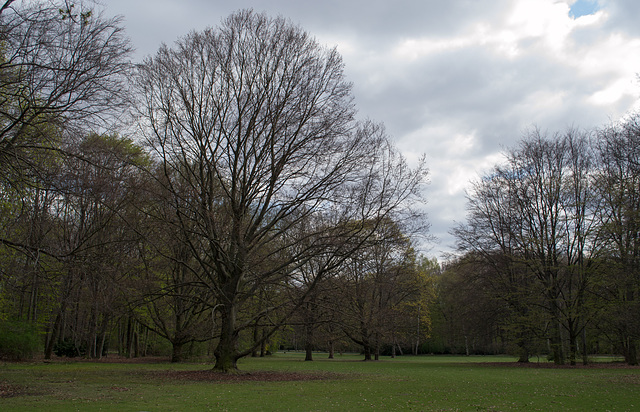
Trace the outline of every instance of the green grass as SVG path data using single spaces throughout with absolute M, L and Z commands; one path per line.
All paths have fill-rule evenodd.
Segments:
M 515 359 L 507 357 L 458 357 L 432 356 L 385 358 L 377 362 L 361 362 L 361 357 L 353 355 L 337 356 L 335 360 L 326 360 L 326 355 L 317 354 L 314 362 L 304 362 L 302 353 L 280 354 L 265 358 L 242 360 L 239 365 L 242 371 L 330 372 L 332 377 L 324 380 L 277 382 L 250 382 L 232 383 L 173 380 L 166 377 L 165 370 L 207 370 L 211 365 L 194 363 L 175 365 L 167 363 L 137 364 L 76 362 L 30 363 L 12 363 L 0 365 L 0 392 L 8 390 L 15 396 L 0 397 L 0 410 L 47 410 L 182 411 L 187 410 L 274 411 L 443 410 L 447 411 L 528 410 L 630 411 L 640 409 L 640 369 L 601 367 L 550 369 L 511 366 Z

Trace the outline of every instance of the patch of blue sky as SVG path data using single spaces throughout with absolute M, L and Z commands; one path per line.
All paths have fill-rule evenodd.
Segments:
M 570 8 L 569 14 L 573 19 L 578 18 L 582 16 L 594 14 L 599 10 L 599 6 L 597 0 L 577 0 L 572 4 Z

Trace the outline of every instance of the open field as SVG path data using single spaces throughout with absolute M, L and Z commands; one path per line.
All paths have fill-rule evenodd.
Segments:
M 485 357 L 407 356 L 366 363 L 357 355 L 336 355 L 336 360 L 327 360 L 325 354 L 317 354 L 314 362 L 304 362 L 302 353 L 280 353 L 266 358 L 245 359 L 240 362 L 241 373 L 229 379 L 208 371 L 210 364 L 172 364 L 165 362 L 119 363 L 77 361 L 61 362 L 8 363 L 0 365 L 0 411 L 26 410 L 79 410 L 158 411 L 211 410 L 273 411 L 442 410 L 448 411 L 527 410 L 631 411 L 640 408 L 640 368 L 631 368 L 616 364 L 600 363 L 596 366 L 556 368 L 547 363 L 518 367 L 510 357 Z

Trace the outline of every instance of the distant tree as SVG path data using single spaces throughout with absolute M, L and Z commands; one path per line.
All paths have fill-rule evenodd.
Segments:
M 179 362 L 185 359 L 184 348 L 188 343 L 208 341 L 214 337 L 211 314 L 216 302 L 208 298 L 208 289 L 192 271 L 194 257 L 193 252 L 183 237 L 182 231 L 178 230 L 177 219 L 175 211 L 179 204 L 172 204 L 173 197 L 165 189 L 165 185 L 147 177 L 147 182 L 144 195 L 137 204 L 142 216 L 134 223 L 144 237 L 144 241 L 140 245 L 140 257 L 143 264 L 135 283 L 129 286 L 129 301 L 137 320 L 148 328 L 169 341 L 172 346 L 171 362 Z M 177 176 L 169 176 L 175 181 L 172 186 L 178 190 L 181 184 Z M 168 178 L 164 175 L 160 180 Z
M 454 232 L 462 250 L 473 254 L 495 269 L 487 273 L 498 273 L 506 296 L 528 296 L 536 290 L 544 297 L 543 305 L 549 318 L 548 336 L 550 340 L 554 359 L 558 363 L 564 363 L 563 334 L 568 335 L 570 363 L 575 363 L 578 340 L 594 312 L 587 302 L 589 291 L 593 289 L 598 254 L 600 247 L 596 214 L 599 209 L 599 201 L 592 186 L 592 178 L 595 168 L 592 154 L 586 137 L 572 130 L 561 136 L 545 137 L 537 129 L 521 142 L 520 146 L 505 152 L 506 161 L 476 183 L 469 197 L 469 217 L 466 225 L 459 226 Z M 511 305 L 520 320 L 533 307 L 529 304 L 521 305 L 522 300 L 515 299 Z
M 139 168 L 148 160 L 142 150 L 131 141 L 116 135 L 104 135 L 90 134 L 78 143 L 64 147 L 64 151 L 70 156 L 65 157 L 58 176 L 52 182 L 55 189 L 55 204 L 51 208 L 56 228 L 48 236 L 49 242 L 56 245 L 55 254 L 60 265 L 55 275 L 50 275 L 58 286 L 54 291 L 55 299 L 51 309 L 45 356 L 50 358 L 54 345 L 68 337 L 75 343 L 86 347 L 88 356 L 100 358 L 112 322 L 127 309 L 122 294 L 125 281 L 138 267 L 137 256 L 132 252 L 139 242 L 139 236 L 129 223 L 135 213 L 134 203 L 139 200 L 141 182 Z
M 525 269 L 509 263 L 510 259 L 506 256 L 483 255 L 477 252 L 470 252 L 449 263 L 438 280 L 438 309 L 443 317 L 438 332 L 451 350 L 467 354 L 478 353 L 503 353 L 507 351 L 518 356 L 518 362 L 527 362 L 539 345 L 548 317 L 544 311 L 539 310 L 543 299 L 532 280 L 531 274 Z
M 318 280 L 360 247 L 358 239 L 368 239 L 376 228 L 362 222 L 375 222 L 397 210 L 409 200 L 417 197 L 426 172 L 422 163 L 412 171 L 389 144 L 382 128 L 370 122 L 359 126 L 355 123 L 350 84 L 344 80 L 342 61 L 336 50 L 323 48 L 304 31 L 282 18 L 272 18 L 249 11 L 240 11 L 227 18 L 218 29 L 192 33 L 178 41 L 173 49 L 163 45 L 155 57 L 148 58 L 139 68 L 137 79 L 141 130 L 167 175 L 178 174 L 188 187 L 188 191 L 177 190 L 168 178 L 167 189 L 174 197 L 173 204 L 186 204 L 186 208 L 176 207 L 178 225 L 195 258 L 197 267 L 190 267 L 209 288 L 216 303 L 216 323 L 219 327 L 215 369 L 226 371 L 236 368 L 237 359 L 250 354 L 257 342 L 244 348 L 239 347 L 240 332 L 256 323 L 246 319 L 239 321 L 247 302 L 266 285 L 288 285 L 299 269 L 314 257 L 325 255 L 324 264 L 316 273 Z M 332 225 L 308 225 L 309 220 L 318 213 L 333 217 Z M 266 340 L 284 320 L 280 320 L 263 336 Z M 297 244 L 304 244 L 310 238 L 306 248 L 293 248 Z
M 394 332 L 394 340 L 391 353 L 395 354 L 395 347 L 400 339 L 411 343 L 413 355 L 419 354 L 420 346 L 423 340 L 429 337 L 432 329 L 432 316 L 431 309 L 436 299 L 436 286 L 437 280 L 441 273 L 441 268 L 436 258 L 430 259 L 424 256 L 413 257 L 410 253 L 407 269 L 411 272 L 402 286 L 410 292 L 397 310 L 394 324 L 403 326 Z
M 636 115 L 621 123 L 598 131 L 598 147 L 599 164 L 597 180 L 597 188 L 602 200 L 602 211 L 600 215 L 603 239 L 606 243 L 606 251 L 608 272 L 605 283 L 601 284 L 606 306 L 606 314 L 602 323 L 607 334 L 611 335 L 615 345 L 621 347 L 627 364 L 638 365 L 638 343 L 640 339 L 640 324 L 638 316 L 640 312 L 640 152 L 640 117 Z
M 419 280 L 415 254 L 409 238 L 403 233 L 400 226 L 391 220 L 387 219 L 378 226 L 375 234 L 358 253 L 350 257 L 340 272 L 339 277 L 340 286 L 341 324 L 343 332 L 355 343 L 361 346 L 366 360 L 378 359 L 383 344 L 392 348 L 396 346 L 406 320 L 411 319 L 411 333 L 419 320 L 414 310 L 419 302 L 425 286 Z M 423 313 L 423 325 L 428 318 L 426 308 Z

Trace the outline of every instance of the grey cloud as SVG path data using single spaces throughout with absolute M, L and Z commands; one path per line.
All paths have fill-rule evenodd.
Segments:
M 426 194 L 432 233 L 441 239 L 429 253 L 451 250 L 453 240 L 448 233 L 454 220 L 463 221 L 465 217 L 464 181 L 451 187 L 452 176 L 473 177 L 504 148 L 516 144 L 526 129 L 534 125 L 552 132 L 570 127 L 589 128 L 605 124 L 621 115 L 635 103 L 638 96 L 628 95 L 609 103 L 595 104 L 590 98 L 616 81 L 620 75 L 619 66 L 607 67 L 607 49 L 601 49 L 601 43 L 613 35 L 640 41 L 640 27 L 637 23 L 640 5 L 636 0 L 600 0 L 601 7 L 610 17 L 599 24 L 577 28 L 571 34 L 564 56 L 547 49 L 541 37 L 525 36 L 517 40 L 518 54 L 510 56 L 487 44 L 474 43 L 441 49 L 413 59 L 401 58 L 394 54 L 398 46 L 407 39 L 454 39 L 470 35 L 479 24 L 489 31 L 500 28 L 505 17 L 518 0 L 389 1 L 385 0 L 362 1 L 334 0 L 319 2 L 303 2 L 295 0 L 259 0 L 221 1 L 189 0 L 177 3 L 166 0 L 154 1 L 108 0 L 107 13 L 125 14 L 128 32 L 141 55 L 154 53 L 160 42 L 170 43 L 192 30 L 216 25 L 234 10 L 248 8 L 289 18 L 326 45 L 337 45 L 344 58 L 347 78 L 353 82 L 357 105 L 361 116 L 384 122 L 400 148 L 408 154 L 426 153 L 432 173 L 431 183 Z M 577 60 L 586 55 L 602 67 L 593 71 L 584 70 Z M 469 147 L 461 148 L 455 140 L 469 135 Z M 627 53 L 640 53 L 637 45 Z M 617 56 L 624 63 L 624 56 Z

